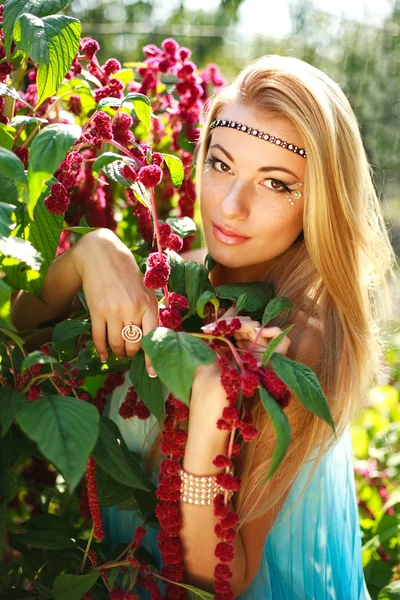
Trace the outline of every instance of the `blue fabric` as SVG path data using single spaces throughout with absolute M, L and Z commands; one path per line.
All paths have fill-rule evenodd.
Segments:
M 303 465 L 266 540 L 258 572 L 249 588 L 240 596 L 240 600 L 371 600 L 365 583 L 361 559 L 361 536 L 355 486 L 350 428 L 348 426 L 344 433 L 331 449 L 322 458 L 304 494 L 290 515 L 285 518 L 298 499 L 312 469 L 312 461 Z M 123 419 L 117 413 L 130 384 L 127 373 L 124 384 L 114 390 L 106 409 L 106 414 L 118 424 L 122 435 L 129 448 L 144 455 L 158 432 L 157 422 L 153 414 L 145 422 L 137 418 Z M 135 511 L 117 511 L 115 507 L 103 509 L 103 517 L 106 537 L 113 547 L 122 542 L 130 542 L 135 528 L 143 523 Z M 146 525 L 147 533 L 142 542 L 143 546 L 151 552 L 160 566 L 160 555 L 157 547 L 156 530 Z M 142 600 L 148 600 L 147 592 L 139 588 L 137 592 Z M 157 472 L 153 476 L 153 481 L 157 485 Z M 142 443 L 149 432 L 148 439 Z

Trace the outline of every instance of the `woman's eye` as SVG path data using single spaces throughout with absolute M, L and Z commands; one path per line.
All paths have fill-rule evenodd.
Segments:
M 213 157 L 209 157 L 205 162 L 210 165 L 211 165 L 212 168 L 218 172 L 220 172 L 224 173 L 229 171 L 230 167 L 225 163 L 221 160 L 217 159 Z M 220 165 L 222 167 L 220 167 L 216 165 Z
M 266 187 L 271 190 L 277 192 L 289 191 L 286 185 L 287 184 L 285 184 L 279 180 L 271 178 L 265 180 L 265 182 L 269 182 L 271 183 L 270 187 L 268 184 Z

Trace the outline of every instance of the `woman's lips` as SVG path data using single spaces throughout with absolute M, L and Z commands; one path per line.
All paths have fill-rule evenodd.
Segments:
M 250 239 L 250 238 L 225 233 L 218 227 L 212 222 L 213 233 L 215 238 L 222 243 L 229 245 L 240 245 L 244 243 Z

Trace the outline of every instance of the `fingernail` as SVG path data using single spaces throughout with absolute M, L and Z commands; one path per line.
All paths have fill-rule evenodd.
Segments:
M 157 376 L 157 374 L 153 367 L 149 367 L 148 372 L 149 376 L 152 378 L 158 377 Z
M 215 325 L 213 324 L 209 324 L 201 327 L 202 330 L 207 330 L 205 331 L 211 330 L 215 328 Z
M 107 355 L 105 354 L 100 354 L 100 359 L 102 363 L 105 363 L 107 360 Z

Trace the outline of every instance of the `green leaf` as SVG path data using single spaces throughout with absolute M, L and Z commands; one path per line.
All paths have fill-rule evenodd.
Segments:
M 22 102 L 23 103 L 29 108 L 33 111 L 33 108 L 19 93 L 15 88 L 4 83 L 0 83 L 0 96 L 6 96 L 11 97 Z M 3 19 L 4 17 L 4 13 L 6 12 L 6 8 L 5 6 L 3 13 Z M 8 3 L 7 1 L 7 7 L 11 4 L 10 0 Z M 3 23 L 4 25 L 4 20 Z
M 394 581 L 382 589 L 378 597 L 378 600 L 400 600 L 400 580 L 396 580 L 398 581 Z
M 40 297 L 42 283 L 50 263 L 54 260 L 59 241 L 60 234 L 62 227 L 63 219 L 63 215 L 52 215 L 47 209 L 44 202 L 50 188 L 46 187 L 34 209 L 34 222 L 30 222 L 24 209 L 18 212 L 17 218 L 19 225 L 13 230 L 12 235 L 16 239 L 23 238 L 32 244 L 36 251 L 40 253 L 41 261 L 39 273 L 30 269 L 22 268 L 18 260 L 7 259 L 4 263 L 4 269 L 11 283 L 18 289 L 22 289 L 37 297 Z
M 205 256 L 204 263 L 206 267 L 208 272 L 210 272 L 214 267 L 217 263 L 216 262 L 209 253 Z
M 113 506 L 132 497 L 133 492 L 132 488 L 125 485 L 117 481 L 97 465 L 96 466 L 96 481 L 100 507 L 106 507 Z
M 7 257 L 24 263 L 34 271 L 39 271 L 43 260 L 41 253 L 36 250 L 30 242 L 10 235 L 8 238 L 0 237 L 0 253 Z M 4 267 L 5 263 L 3 260 L 3 268 L 7 273 L 7 269 Z M 14 260 L 10 261 L 14 263 Z
M 15 206 L 11 204 L 3 203 L 5 202 L 0 202 L 0 235 L 4 237 L 10 236 L 11 231 L 14 226 L 11 216 L 15 210 Z
M 241 310 L 245 309 L 247 301 L 247 296 L 244 294 L 243 294 L 239 296 L 237 300 L 235 310 L 236 308 L 236 314 L 238 314 Z
M 181 217 L 177 218 L 175 217 L 166 219 L 166 223 L 170 225 L 174 233 L 178 234 L 182 238 L 184 238 L 195 233 L 197 229 L 196 223 L 189 217 L 185 216 L 186 217 Z
M 331 426 L 336 435 L 335 427 L 328 402 L 323 392 L 317 377 L 315 373 L 307 366 L 301 363 L 294 361 L 287 357 L 279 354 L 273 354 L 270 359 L 273 368 L 279 378 L 292 390 L 303 405 L 314 414 L 320 417 Z
M 218 299 L 213 291 L 207 290 L 201 294 L 201 295 L 198 299 L 196 305 L 196 311 L 198 315 L 202 318 L 204 318 L 204 310 L 206 303 L 210 302 L 214 305 L 216 314 L 218 310 L 220 304 Z
M 73 319 L 68 319 L 57 324 L 53 330 L 52 343 L 56 345 L 66 340 L 74 338 L 83 333 L 90 331 L 91 327 L 90 321 L 86 319 L 85 320 Z
M 119 482 L 129 487 L 142 489 L 150 491 L 154 488 L 153 484 L 146 474 L 138 461 L 130 454 L 124 453 L 123 448 L 113 426 L 106 417 L 102 417 L 100 423 L 100 434 L 96 445 L 93 451 L 93 455 L 96 461 L 103 470 Z
M 149 100 L 145 95 L 137 93 L 132 92 L 127 94 L 123 101 L 123 102 L 132 100 L 134 107 L 135 112 L 137 117 L 143 124 L 147 132 L 150 130 L 151 122 L 151 104 Z
M 279 315 L 283 310 L 287 310 L 287 313 L 283 320 L 280 324 L 280 328 L 284 324 L 293 312 L 293 306 L 289 299 L 285 297 L 274 297 L 268 304 L 265 309 L 262 319 L 262 327 L 266 326 L 268 322 Z
M 3 436 L 7 433 L 16 414 L 27 402 L 23 394 L 15 389 L 6 387 L 0 387 L 0 423 L 2 427 L 1 435 Z
M 93 165 L 92 171 L 94 176 L 97 177 L 99 171 L 105 166 L 112 163 L 117 160 L 121 161 L 125 164 L 132 164 L 135 168 L 138 164 L 133 160 L 113 152 L 105 152 L 99 156 L 96 160 Z
M 30 13 L 39 17 L 41 17 L 56 13 L 63 9 L 68 4 L 68 0 L 8 0 L 3 12 L 3 22 L 5 43 L 7 51 L 7 54 L 10 54 L 11 48 L 12 36 L 16 19 L 23 13 Z
M 53 15 L 42 18 L 29 13 L 20 14 L 15 23 L 13 34 L 17 47 L 24 51 L 38 67 L 37 77 L 38 99 L 35 109 L 46 99 L 55 94 L 71 65 L 79 46 L 81 30 L 81 25 L 78 19 L 62 15 Z
M 30 197 L 28 208 L 30 218 L 33 218 L 33 211 L 38 199 L 41 195 L 44 183 L 48 180 L 57 169 L 71 147 L 79 138 L 81 134 L 81 129 L 78 125 L 62 124 L 53 124 L 45 127 L 36 135 L 31 145 L 28 175 L 28 182 Z
M 58 468 L 66 481 L 71 492 L 73 491 L 84 473 L 88 457 L 95 445 L 99 432 L 99 413 L 94 406 L 72 397 L 60 397 L 52 395 L 48 395 L 26 405 L 17 413 L 16 418 L 22 430 L 32 439 L 37 442 L 39 448 L 43 455 Z
M 145 355 L 143 350 L 139 350 L 134 357 L 131 363 L 129 374 L 130 380 L 134 386 L 140 398 L 153 415 L 154 414 L 159 422 L 163 420 L 165 412 L 165 406 L 164 402 L 162 384 L 158 377 L 154 378 L 149 377 L 145 365 Z
M 83 235 L 91 231 L 94 231 L 101 228 L 99 227 L 86 227 L 76 226 L 72 226 L 70 227 L 64 227 L 62 231 L 66 230 L 79 234 Z
M 274 474 L 283 460 L 288 450 L 291 438 L 291 433 L 288 420 L 284 412 L 275 399 L 271 397 L 267 390 L 260 385 L 260 397 L 262 404 L 266 411 L 272 423 L 276 438 L 276 445 L 273 451 L 271 463 L 269 471 L 265 478 L 260 485 L 265 485 L 266 483 Z
M 175 188 L 177 188 L 181 186 L 184 176 L 184 171 L 183 166 L 181 160 L 177 157 L 173 155 L 162 153 L 166 164 L 170 172 L 172 182 Z
M 161 380 L 174 395 L 189 406 L 190 394 L 196 368 L 202 364 L 209 364 L 216 360 L 216 355 L 210 347 L 200 339 L 185 332 L 178 332 L 162 327 L 158 327 L 142 338 L 142 347 L 150 358 L 152 364 Z
M 3 123 L 0 123 L 0 146 L 1 146 L 11 151 L 12 148 L 14 143 L 14 139 L 13 134 L 15 135 L 15 131 L 14 128 L 10 127 L 10 126 Z
M 284 337 L 290 332 L 294 325 L 290 325 L 289 327 L 284 330 L 279 334 L 268 342 L 268 344 L 262 358 L 262 365 L 266 365 L 272 355 Z
M 47 124 L 49 120 L 43 118 L 21 115 L 17 115 L 11 120 L 10 124 L 15 128 L 32 124 Z
M 58 363 L 57 359 L 38 350 L 31 353 L 26 357 L 22 363 L 21 368 L 21 372 L 22 374 L 30 367 L 36 364 L 41 364 Z
M 215 288 L 215 292 L 217 296 L 223 299 L 229 299 L 236 302 L 241 295 L 245 294 L 247 299 L 246 304 L 246 310 L 251 313 L 258 313 L 264 309 L 272 297 L 274 292 L 272 284 L 261 282 L 247 282 L 245 283 L 239 283 L 222 285 Z
M 81 575 L 61 574 L 54 580 L 53 591 L 56 600 L 81 600 L 84 594 L 90 590 L 93 587 L 100 575 L 99 571 Z
M 171 250 L 167 249 L 166 252 L 168 258 L 168 262 L 171 268 L 168 284 L 169 290 L 171 292 L 173 291 L 182 295 L 186 295 L 185 272 L 185 267 L 186 261 L 178 254 Z
M 13 541 L 16 541 L 20 543 L 29 545 L 35 548 L 50 550 L 59 550 L 67 548 L 74 548 L 76 545 L 74 541 L 68 536 L 60 531 L 48 530 L 43 530 L 41 531 L 32 531 L 27 533 L 17 534 L 13 534 Z
M 206 267 L 193 261 L 188 261 L 185 265 L 185 275 L 186 293 L 189 303 L 189 315 L 195 311 L 197 302 L 203 293 L 205 291 L 211 287 L 211 286 L 208 280 L 208 273 Z
M 0 146 L 0 172 L 7 177 L 11 179 L 15 182 L 26 184 L 27 179 L 26 178 L 23 165 L 19 158 L 12 152 L 9 150 Z
M 3 173 L 0 172 L 0 188 L 2 192 L 3 197 L 7 199 L 10 204 L 18 204 L 18 194 L 16 185 L 10 177 L 6 177 Z M 25 183 L 25 189 L 27 194 L 27 186 Z

